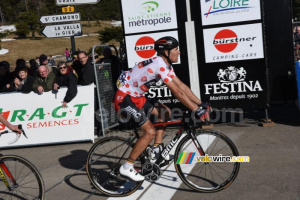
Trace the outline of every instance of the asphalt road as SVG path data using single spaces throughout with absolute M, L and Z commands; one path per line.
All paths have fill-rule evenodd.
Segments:
M 222 132 L 232 139 L 238 148 L 240 155 L 246 156 L 250 156 L 250 163 L 241 163 L 240 171 L 237 178 L 230 187 L 220 192 L 214 193 L 198 193 L 191 190 L 181 182 L 171 165 L 163 174 L 159 181 L 152 184 L 145 182 L 137 192 L 124 199 L 178 199 L 182 200 L 186 199 L 217 200 L 229 199 L 250 200 L 259 200 L 263 199 L 272 200 L 293 200 L 300 199 L 300 172 L 299 168 L 300 160 L 299 154 L 300 132 L 300 117 L 298 108 L 292 103 L 271 107 L 269 114 L 271 119 L 276 123 L 275 126 L 267 127 L 261 127 L 257 125 L 257 120 L 264 116 L 262 110 L 245 110 L 241 121 L 234 123 L 225 122 L 215 124 L 214 129 Z M 11 154 L 16 154 L 24 157 L 31 161 L 38 169 L 43 176 L 46 188 L 46 200 L 64 200 L 72 199 L 84 200 L 105 199 L 109 198 L 103 195 L 93 188 L 88 179 L 85 169 L 85 164 L 87 153 L 93 143 L 74 143 L 46 146 L 30 147 L 14 149 L 6 149 L 1 151 L 4 155 Z M 173 131 L 168 131 L 167 135 L 164 140 L 167 141 L 174 135 Z M 119 134 L 115 130 L 109 134 Z

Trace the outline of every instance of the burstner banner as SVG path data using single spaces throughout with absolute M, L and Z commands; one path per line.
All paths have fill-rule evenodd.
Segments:
M 154 1 L 140 0 L 121 0 L 122 4 L 123 20 L 124 30 L 125 34 L 144 32 L 164 30 L 167 29 L 177 29 L 177 18 L 175 6 L 175 0 L 158 0 Z
M 28 94 L 16 93 L 0 94 L 0 112 L 7 120 L 13 124 L 22 124 L 28 138 L 27 140 L 23 135 L 18 142 L 8 146 L 8 142 L 12 141 L 15 137 L 15 133 L 7 134 L 1 136 L 0 145 L 2 147 L 8 147 L 30 145 L 40 145 L 44 144 L 69 142 L 94 140 L 94 85 L 88 86 L 78 86 L 78 95 L 69 103 L 67 108 L 62 108 L 61 106 L 67 90 L 66 88 L 61 88 L 56 96 L 51 92 L 46 92 L 41 95 L 32 92 Z M 0 123 L 0 131 L 6 130 L 5 127 Z
M 257 23 L 255 24 L 251 24 L 235 26 L 221 27 L 220 28 L 204 29 L 203 32 L 204 42 L 206 63 L 219 62 L 229 61 L 242 60 L 257 59 L 264 58 L 263 36 L 261 23 Z

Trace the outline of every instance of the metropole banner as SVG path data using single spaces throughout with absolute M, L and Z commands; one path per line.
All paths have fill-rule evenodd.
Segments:
M 123 19 L 124 29 L 125 34 L 136 33 L 144 32 L 155 31 L 170 29 L 177 29 L 177 18 L 176 11 L 175 0 L 157 0 L 153 1 L 143 0 L 121 0 L 122 6 Z
M 13 133 L 2 135 L 0 139 L 0 147 L 28 146 L 58 143 L 62 143 L 80 141 L 94 141 L 94 85 L 90 85 L 88 86 L 78 86 L 78 92 L 75 98 L 69 103 L 67 108 L 62 108 L 62 102 L 66 94 L 67 88 L 61 88 L 56 95 L 51 92 L 45 92 L 39 96 L 37 93 L 32 92 L 28 94 L 18 93 L 4 93 L 0 94 L 0 113 L 11 123 L 15 125 L 22 124 L 24 130 L 28 138 L 26 138 L 22 135 L 16 143 L 9 145 L 8 143 L 14 139 L 17 136 Z M 7 128 L 0 124 L 0 130 L 1 132 Z
M 203 26 L 208 25 L 228 23 L 247 21 L 254 20 L 261 20 L 261 4 L 260 0 L 201 0 L 201 17 Z
M 156 56 L 156 52 L 154 49 L 154 42 L 160 38 L 163 37 L 167 36 L 171 36 L 175 38 L 180 42 L 178 39 L 178 32 L 176 31 L 169 31 L 167 32 L 161 32 L 149 34 L 141 34 L 137 35 L 125 36 L 126 45 L 128 61 L 128 67 L 131 68 L 135 66 L 138 63 L 145 60 L 152 58 Z M 179 58 L 178 63 L 173 63 L 173 65 L 176 64 L 180 64 L 180 55 Z
M 204 48 L 205 52 L 205 57 L 206 63 L 220 62 L 233 61 L 244 60 L 259 59 L 264 58 L 263 34 L 262 29 L 262 23 L 256 23 L 254 24 L 240 25 L 215 28 L 205 29 L 203 31 Z

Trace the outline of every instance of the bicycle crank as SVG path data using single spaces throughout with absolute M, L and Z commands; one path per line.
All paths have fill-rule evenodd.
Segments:
M 142 175 L 146 178 L 144 179 L 150 182 L 154 182 L 158 180 L 161 176 L 161 170 L 159 166 L 157 164 L 149 162 L 147 162 L 143 165 L 142 170 Z

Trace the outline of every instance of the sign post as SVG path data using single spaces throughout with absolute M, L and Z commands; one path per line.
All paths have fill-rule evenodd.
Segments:
M 87 4 L 98 4 L 96 3 L 100 2 L 100 0 L 56 0 L 56 5 L 59 6 L 72 5 Z

